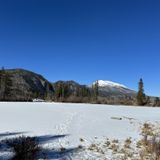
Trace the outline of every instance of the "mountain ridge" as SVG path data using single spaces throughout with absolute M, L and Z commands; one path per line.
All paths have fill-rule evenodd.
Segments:
M 72 100 L 74 100 L 74 96 L 77 97 L 77 96 L 86 97 L 91 97 L 92 95 L 92 86 L 82 85 L 72 80 L 68 81 L 63 81 L 51 82 L 46 79 L 40 74 L 24 69 L 18 68 L 14 68 L 16 69 L 5 69 L 4 72 L 6 76 L 10 77 L 10 81 L 12 82 L 12 85 L 8 87 L 8 93 L 5 93 L 5 92 L 2 81 L 4 77 L 3 76 L 3 70 L 0 70 L 0 76 L 1 80 L 0 84 L 1 88 L 0 93 L 0 100 L 13 101 L 30 101 L 35 98 L 39 98 L 51 100 L 55 100 L 55 96 L 61 97 L 64 93 L 57 93 L 57 87 L 59 90 L 60 86 L 66 87 L 70 91 L 65 92 L 68 97 L 72 95 Z M 113 99 L 121 98 L 125 99 L 127 95 L 129 97 L 135 98 L 136 92 L 132 90 L 121 84 L 110 81 L 99 80 L 100 85 L 99 86 L 99 97 L 108 98 L 115 98 Z M 61 91 L 64 92 L 62 88 L 61 87 Z M 93 82 L 92 85 L 94 84 Z

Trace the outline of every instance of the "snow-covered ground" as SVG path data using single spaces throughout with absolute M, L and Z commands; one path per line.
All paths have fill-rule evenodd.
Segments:
M 88 158 L 94 159 L 94 154 L 90 153 L 85 153 L 77 150 L 82 146 L 86 147 L 91 144 L 98 141 L 103 141 L 107 139 L 117 139 L 121 141 L 125 140 L 127 138 L 131 137 L 133 141 L 139 139 L 140 128 L 145 122 L 158 123 L 160 122 L 160 108 L 139 107 L 127 106 L 98 105 L 86 104 L 73 104 L 51 103 L 24 103 L 4 102 L 0 104 L 0 138 L 3 139 L 7 137 L 10 138 L 10 137 L 23 135 L 38 136 L 43 147 L 50 150 L 48 153 L 48 159 L 58 159 L 66 157 L 70 157 L 70 159 L 90 159 Z M 60 156 L 58 158 L 52 154 L 52 150 L 55 153 L 53 149 L 62 148 L 66 148 L 66 155 Z M 1 154 L 0 154 L 3 159 L 2 152 Z

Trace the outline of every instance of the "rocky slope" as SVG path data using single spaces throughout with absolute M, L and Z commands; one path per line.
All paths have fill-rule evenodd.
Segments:
M 3 74 L 1 74 L 1 87 L 0 98 L 1 100 L 16 101 L 28 101 L 34 99 L 32 98 L 40 97 L 38 98 L 48 97 L 52 96 L 54 92 L 52 85 L 46 79 L 40 75 L 33 72 L 22 69 L 13 69 L 9 70 L 5 70 L 4 76 Z M 6 77 L 10 80 L 10 82 L 9 86 L 4 87 L 4 82 L 3 84 L 4 79 L 6 79 Z M 2 70 L 0 71 L 2 72 Z

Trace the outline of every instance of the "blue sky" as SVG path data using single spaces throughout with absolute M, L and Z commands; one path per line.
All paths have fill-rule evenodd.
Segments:
M 160 96 L 160 77 L 159 73 L 160 63 L 160 6 L 160 0 L 104 0 L 13 0 L 0 0 L 0 65 L 9 68 L 25 68 L 44 75 L 49 81 L 64 80 L 74 80 L 84 84 L 88 84 L 98 79 L 110 80 L 124 84 L 133 89 L 137 90 L 137 86 L 138 80 L 142 77 L 144 81 L 146 94 Z

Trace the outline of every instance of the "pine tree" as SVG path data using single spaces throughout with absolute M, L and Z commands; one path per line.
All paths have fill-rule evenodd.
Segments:
M 137 104 L 140 105 L 145 105 L 146 99 L 146 97 L 144 91 L 144 86 L 143 81 L 144 80 L 140 79 L 139 83 L 139 87 L 138 85 L 139 89 L 137 95 Z
M 93 83 L 92 89 L 93 91 L 93 96 L 96 101 L 98 99 L 99 91 L 99 84 L 97 80 L 94 85 Z

